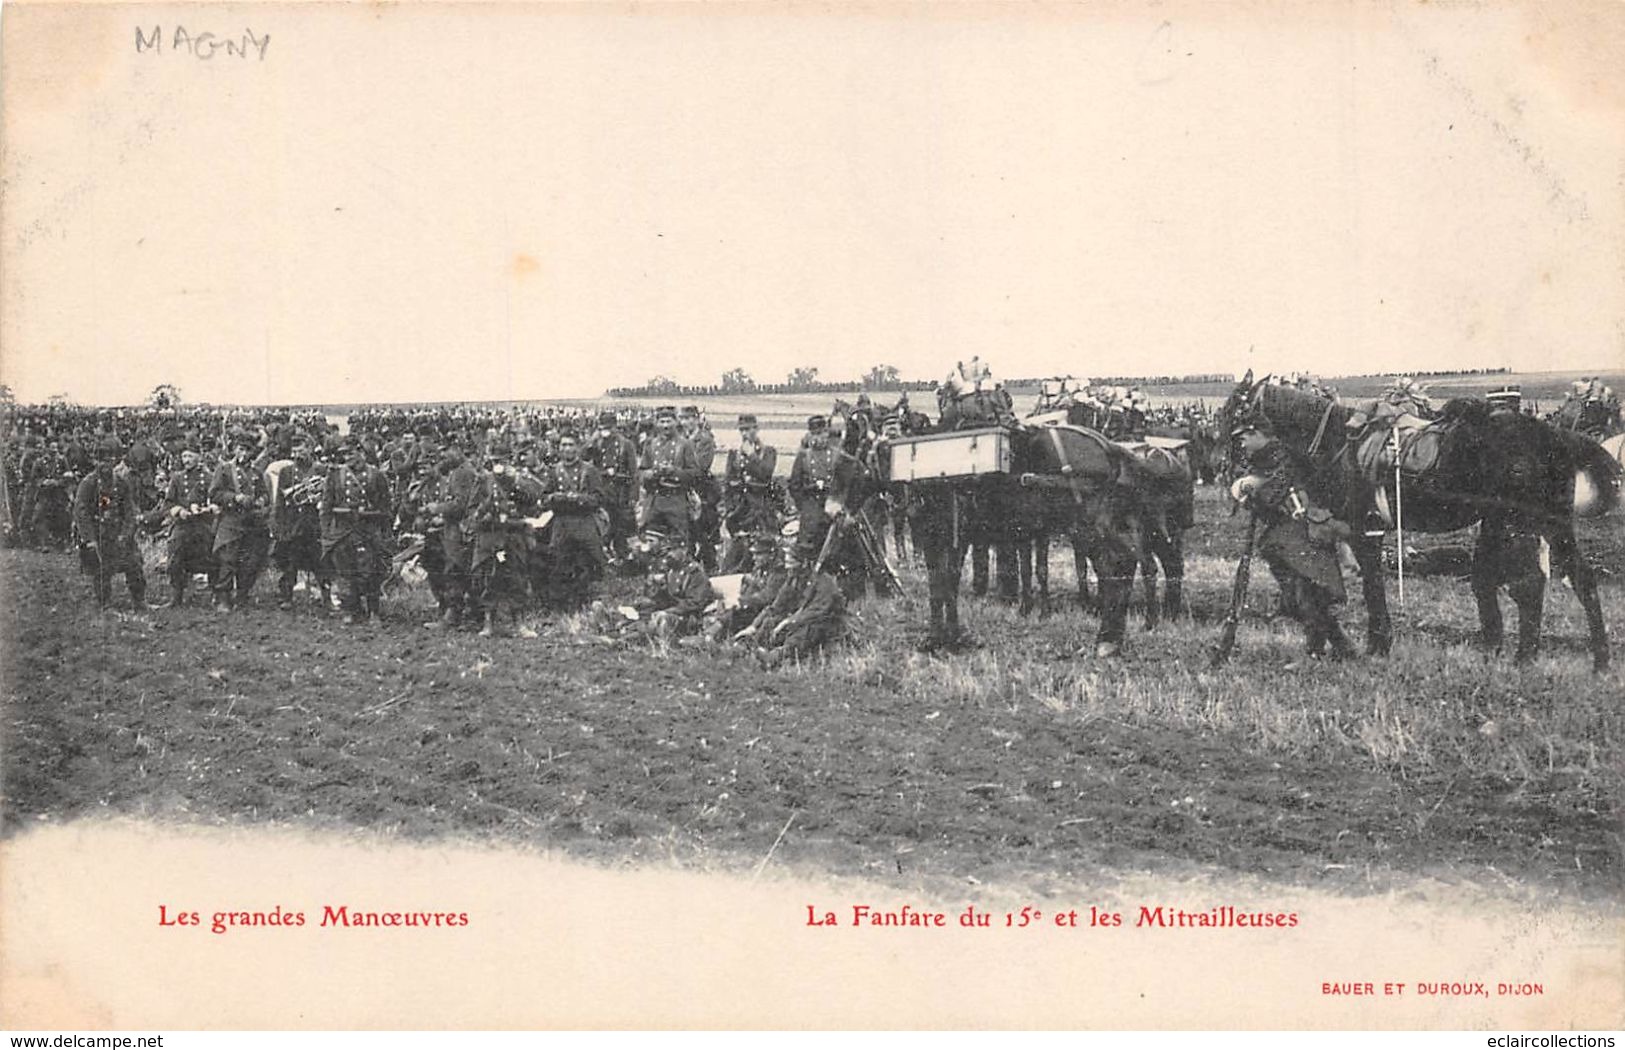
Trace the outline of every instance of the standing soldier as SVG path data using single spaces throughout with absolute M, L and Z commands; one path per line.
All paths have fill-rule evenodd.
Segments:
M 549 543 L 554 585 L 560 605 L 570 609 L 580 608 L 587 600 L 592 583 L 602 578 L 605 571 L 603 505 L 605 501 L 603 480 L 598 468 L 582 459 L 579 441 L 572 432 L 566 431 L 557 439 L 559 462 L 548 468 L 543 480 L 547 494 L 543 506 L 554 514 L 549 529 Z
M 122 450 L 116 439 L 108 435 L 97 445 L 96 466 L 78 485 L 72 505 L 72 514 L 79 541 L 82 571 L 94 579 L 94 593 L 99 607 L 105 608 L 111 599 L 111 580 L 114 573 L 123 571 L 130 594 L 133 608 L 138 611 L 145 607 L 145 576 L 135 536 L 140 514 L 135 485 L 128 476 L 114 472 Z
M 157 442 L 146 428 L 142 428 L 122 460 L 128 468 L 136 487 L 138 503 L 146 511 L 150 511 L 158 505 L 160 494 L 157 488 Z
M 794 462 L 788 483 L 789 492 L 797 507 L 799 523 L 797 541 L 798 558 L 803 564 L 810 565 L 818 556 L 831 524 L 832 505 L 843 503 L 842 478 L 850 476 L 853 457 L 830 444 L 827 416 L 815 415 L 808 419 L 808 434 Z
M 480 637 L 490 637 L 503 630 L 514 621 L 525 594 L 531 550 L 530 528 L 522 519 L 522 494 L 509 462 L 510 452 L 505 445 L 493 443 L 488 450 L 489 467 L 480 473 L 474 495 L 471 515 L 474 532 L 471 562 L 475 588 L 484 617 Z
M 211 583 L 217 608 L 228 613 L 239 602 L 247 598 L 265 564 L 269 540 L 265 519 L 268 503 L 268 492 L 263 473 L 250 467 L 256 443 L 246 432 L 237 432 L 231 440 L 232 458 L 222 462 L 213 475 L 209 489 L 210 502 L 219 508 L 214 540 L 215 576 Z
M 720 540 L 722 489 L 712 472 L 716 453 L 715 437 L 709 425 L 701 416 L 697 406 L 689 405 L 683 409 L 682 427 L 684 435 L 694 447 L 697 467 L 699 472 L 694 488 L 700 504 L 694 532 L 694 553 L 707 572 L 715 572 L 717 565 L 717 550 Z
M 699 477 L 698 461 L 693 445 L 677 432 L 676 412 L 672 407 L 661 407 L 656 414 L 656 431 L 650 438 L 640 461 L 645 492 L 639 524 L 642 529 L 658 531 L 669 537 L 672 543 L 688 547 L 691 541 L 690 514 L 691 497 Z
M 30 542 L 39 544 L 42 551 L 57 549 L 68 542 L 69 526 L 71 520 L 70 507 L 78 482 L 68 457 L 61 452 L 58 440 L 54 436 L 47 439 L 45 450 L 30 457 L 26 475 L 28 482 L 25 499 L 25 519 L 30 535 Z
M 738 422 L 740 445 L 728 453 L 725 466 L 726 516 L 730 542 L 722 571 L 725 575 L 751 569 L 754 536 L 763 534 L 776 537 L 779 530 L 779 518 L 774 489 L 777 455 L 775 448 L 761 442 L 757 418 L 752 414 L 740 414 Z
M 345 460 L 328 471 L 319 508 L 323 554 L 331 573 L 341 581 L 344 589 L 342 599 L 346 624 L 364 623 L 380 614 L 381 587 L 390 567 L 384 531 L 392 513 L 389 483 L 384 474 L 369 464 L 362 444 L 353 437 L 347 437 L 341 446 Z
M 322 612 L 329 612 L 331 599 L 331 575 L 322 558 L 319 506 L 326 478 L 314 462 L 309 438 L 301 432 L 294 440 L 292 461 L 282 466 L 276 478 L 272 515 L 273 561 L 278 570 L 279 609 L 292 609 L 293 593 L 299 571 L 303 570 L 314 575 L 319 584 Z
M 1232 491 L 1257 516 L 1262 529 L 1257 539 L 1257 549 L 1295 603 L 1306 630 L 1308 655 L 1319 657 L 1330 643 L 1333 658 L 1346 660 L 1357 652 L 1337 621 L 1334 608 L 1346 599 L 1336 543 L 1350 534 L 1348 527 L 1322 508 L 1312 505 L 1306 490 L 1311 466 L 1285 445 L 1248 423 L 1238 426 L 1231 437 L 1240 442 L 1249 472 L 1235 482 Z
M 479 475 L 460 449 L 452 445 L 442 453 L 437 468 L 437 477 L 428 483 L 434 487 L 431 500 L 424 507 L 430 516 L 422 559 L 440 608 L 440 618 L 426 627 L 456 629 L 470 612 L 477 614 L 479 606 L 469 607 L 474 599 L 471 574 L 472 524 L 468 519 L 479 483 Z
M 637 492 L 638 452 L 635 444 L 616 429 L 616 416 L 610 412 L 602 412 L 598 418 L 599 431 L 587 455 L 598 467 L 605 484 L 605 508 L 609 517 L 609 545 L 616 559 L 624 559 L 628 553 L 628 540 L 636 532 L 635 505 Z
M 210 502 L 210 474 L 201 462 L 201 455 L 196 446 L 189 443 L 180 453 L 181 465 L 169 478 L 163 505 L 170 529 L 167 547 L 168 572 L 171 594 L 167 607 L 178 608 L 184 606 L 186 585 L 195 573 L 208 573 L 212 577 L 214 569 L 213 548 L 216 509 Z

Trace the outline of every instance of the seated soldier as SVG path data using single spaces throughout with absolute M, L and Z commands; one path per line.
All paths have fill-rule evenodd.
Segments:
M 654 541 L 652 546 L 659 551 L 662 571 L 649 577 L 649 590 L 635 605 L 639 612 L 649 612 L 649 632 L 657 637 L 670 638 L 693 634 L 700 630 L 705 612 L 718 597 L 707 575 L 691 554 L 687 543 L 676 539 Z
M 752 567 L 742 580 L 737 604 L 723 621 L 723 631 L 729 635 L 735 635 L 750 625 L 754 620 L 776 597 L 787 575 L 782 552 L 774 536 L 765 532 L 751 535 L 750 546 Z
M 842 635 L 844 628 L 845 598 L 836 579 L 826 572 L 813 572 L 792 577 L 783 588 L 797 596 L 794 611 L 776 624 L 763 640 L 762 659 L 764 666 L 771 668 L 787 660 L 811 654 Z M 796 580 L 804 581 L 798 586 Z

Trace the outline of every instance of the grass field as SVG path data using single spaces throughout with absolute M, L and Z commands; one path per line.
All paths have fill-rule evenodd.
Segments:
M 383 626 L 347 629 L 309 605 L 278 613 L 262 581 L 259 605 L 227 618 L 202 610 L 97 614 L 68 557 L 12 551 L 0 555 L 5 591 L 5 809 L 9 834 L 26 822 L 105 814 L 208 823 L 355 829 L 412 839 L 444 836 L 524 842 L 592 860 L 749 869 L 784 832 L 778 862 L 837 875 L 1043 879 L 1087 872 L 1221 870 L 1364 894 L 1423 875 L 1493 887 L 1504 883 L 1592 899 L 1618 896 L 1625 686 L 1620 670 L 1591 674 L 1580 607 L 1564 585 L 1549 591 L 1545 653 L 1528 668 L 1473 648 L 1474 607 L 1464 583 L 1411 578 L 1393 657 L 1341 665 L 1304 660 L 1296 626 L 1270 618 L 1275 585 L 1259 573 L 1234 661 L 1216 672 L 1205 663 L 1228 593 L 1242 528 L 1205 489 L 1189 538 L 1191 619 L 1132 634 L 1125 658 L 1105 662 L 1076 652 L 1092 638 L 1096 620 L 1070 606 L 1070 574 L 1057 556 L 1055 614 L 1026 620 L 992 600 L 968 600 L 968 620 L 984 647 L 955 657 L 924 657 L 913 650 L 923 619 L 923 578 L 910 567 L 907 599 L 861 602 L 851 615 L 853 641 L 805 664 L 769 671 L 724 650 L 598 639 L 580 617 L 537 621 L 537 640 L 443 636 L 420 629 L 432 602 L 421 588 L 390 594 Z M 1625 626 L 1624 549 L 1617 519 L 1588 529 L 1584 544 L 1604 573 L 1604 608 L 1616 640 Z M 1363 614 L 1347 609 L 1343 620 L 1358 632 Z

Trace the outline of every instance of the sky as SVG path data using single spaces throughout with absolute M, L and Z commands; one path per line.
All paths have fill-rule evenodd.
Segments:
M 1625 367 L 1625 48 L 1619 5 L 802 5 L 43 5 L 8 4 L 1 27 L 5 198 L 0 214 L 0 378 L 24 401 L 62 393 L 85 403 L 134 403 L 167 381 L 193 401 L 283 403 L 584 397 L 660 375 L 703 384 L 738 366 L 765 383 L 804 365 L 853 379 L 880 362 L 927 379 L 978 353 L 1002 376 L 1228 373 L 1253 368 L 1337 373 L 1495 367 L 1529 370 Z M 270 43 L 243 56 L 187 45 L 205 31 L 241 42 L 247 30 Z

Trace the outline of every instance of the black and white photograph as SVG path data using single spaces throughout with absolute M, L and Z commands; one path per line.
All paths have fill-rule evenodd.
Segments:
M 0 1019 L 7 1030 L 965 1029 L 1610 1031 L 1625 1028 L 1625 648 L 1625 7 L 1613 2 L 1169 3 L 64 3 L 23 0 L 0 11 Z

